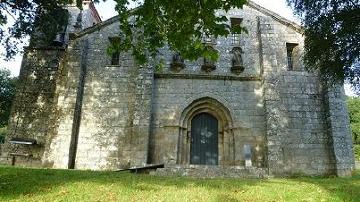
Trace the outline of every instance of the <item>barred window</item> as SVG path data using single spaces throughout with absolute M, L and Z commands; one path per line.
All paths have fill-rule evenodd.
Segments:
M 242 18 L 230 18 L 231 26 L 232 28 L 236 27 L 240 27 L 241 24 L 243 20 Z M 240 43 L 240 34 L 232 34 L 232 44 L 234 44 L 239 45 Z

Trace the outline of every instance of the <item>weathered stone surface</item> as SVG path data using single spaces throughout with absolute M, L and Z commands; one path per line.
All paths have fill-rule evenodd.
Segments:
M 158 176 L 171 176 L 180 177 L 188 176 L 186 177 L 205 178 L 215 178 L 219 177 L 226 178 L 252 178 L 259 179 L 268 178 L 267 170 L 262 168 L 250 167 L 245 168 L 243 167 L 236 167 L 228 166 L 224 167 L 218 166 L 197 166 L 191 165 L 193 166 L 176 166 L 158 169 L 154 172 L 150 173 L 150 174 Z
M 31 50 L 24 57 L 19 85 L 9 128 L 11 132 L 8 138 L 15 137 L 31 137 L 37 139 L 41 144 L 32 150 L 34 157 L 17 161 L 20 164 L 35 163 L 54 168 L 67 168 L 72 161 L 77 169 L 110 169 L 125 168 L 147 164 L 164 164 L 168 167 L 157 172 L 157 174 L 208 176 L 254 177 L 301 174 L 314 175 L 336 174 L 340 176 L 349 175 L 354 168 L 354 160 L 348 119 L 341 85 L 330 86 L 323 83 L 318 74 L 304 71 L 300 60 L 297 57 L 296 71 L 288 71 L 286 43 L 298 44 L 300 53 L 304 45 L 301 28 L 270 12 L 265 10 L 250 2 L 243 10 L 233 9 L 226 14 L 228 18 L 234 17 L 241 18 L 250 33 L 240 35 L 240 40 L 235 45 L 231 36 L 215 40 L 213 46 L 220 54 L 220 59 L 215 63 L 216 69 L 208 72 L 202 70 L 203 59 L 192 62 L 184 60 L 185 65 L 175 71 L 171 67 L 174 53 L 164 46 L 156 58 L 152 58 L 147 66 L 139 67 L 129 53 L 121 53 L 119 65 L 111 65 L 111 58 L 106 52 L 110 37 L 118 36 L 119 22 L 114 18 L 84 30 L 74 30 L 66 51 L 61 49 L 43 50 Z M 200 113 L 209 113 L 218 120 L 218 167 L 206 168 L 190 165 L 191 143 L 191 122 L 193 117 Z M 241 47 L 242 51 L 241 57 L 244 71 L 232 73 L 234 47 Z M 245 163 L 244 144 L 251 150 L 251 167 L 244 169 Z M 6 158 L 13 146 L 7 143 L 3 148 L 2 156 Z M 163 70 L 154 68 L 158 61 L 165 61 Z

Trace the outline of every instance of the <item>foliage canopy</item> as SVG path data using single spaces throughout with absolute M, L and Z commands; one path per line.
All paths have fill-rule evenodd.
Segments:
M 15 88 L 16 78 L 12 78 L 10 75 L 10 71 L 6 69 L 2 70 L 1 68 L 0 70 L 0 128 L 6 126 L 10 115 L 11 106 L 15 93 Z
M 116 9 L 119 13 L 122 34 L 120 38 L 119 44 L 115 44 L 114 51 L 131 51 L 137 60 L 141 63 L 146 62 L 146 54 L 156 55 L 158 49 L 162 47 L 166 44 L 173 50 L 181 53 L 184 58 L 193 60 L 203 56 L 216 61 L 218 56 L 216 51 L 205 45 L 202 40 L 205 37 L 210 37 L 227 36 L 230 32 L 239 33 L 245 30 L 242 26 L 230 27 L 227 22 L 229 20 L 223 16 L 217 15 L 216 10 L 222 9 L 227 10 L 233 7 L 241 8 L 246 2 L 246 0 L 201 0 L 197 1 L 189 0 L 115 0 L 117 3 Z M 54 39 L 56 33 L 66 25 L 68 14 L 62 7 L 68 4 L 72 4 L 74 0 L 39 0 L 35 1 L 29 0 L 16 1 L 10 0 L 2 0 L 0 4 L 0 42 L 6 50 L 6 58 L 12 58 L 19 50 L 19 46 L 22 39 L 29 35 L 32 36 L 30 46 L 40 41 L 47 43 Z M 128 5 L 132 2 L 140 5 L 137 9 L 129 10 Z M 76 5 L 81 9 L 82 0 L 76 0 Z M 7 24 L 11 21 L 15 22 L 7 28 Z M 94 0 L 95 3 L 100 0 Z
M 360 98 L 348 98 L 347 100 L 347 104 L 349 112 L 351 128 L 352 130 L 353 140 L 355 144 L 360 144 Z
M 11 0 L 0 0 L 0 43 L 5 50 L 5 56 L 8 60 L 21 50 L 20 46 L 26 37 L 30 35 L 32 36 L 30 45 L 35 44 L 39 41 L 47 43 L 52 40 L 53 40 L 57 32 L 61 30 L 66 25 L 68 17 L 68 13 L 62 6 L 73 3 L 73 0 L 23 0 L 19 1 Z M 42 33 L 40 36 L 40 34 L 34 35 L 35 32 Z
M 311 0 L 287 0 L 288 3 L 301 18 L 305 33 L 305 51 L 304 60 L 307 68 L 319 70 L 324 75 L 328 78 L 342 81 L 346 79 L 350 82 L 356 91 L 360 93 L 360 0 L 321 0 L 317 1 Z
M 141 63 L 146 62 L 146 53 L 154 56 L 157 54 L 157 50 L 167 44 L 171 50 L 178 52 L 186 59 L 194 60 L 200 57 L 205 57 L 215 61 L 218 57 L 217 51 L 203 43 L 203 38 L 225 36 L 231 33 L 239 33 L 246 30 L 240 26 L 231 27 L 226 17 L 218 14 L 216 11 L 220 9 L 227 11 L 234 7 L 241 8 L 246 2 L 246 0 L 200 0 L 196 1 L 192 0 L 146 0 L 142 1 L 136 0 L 116 0 L 117 4 L 116 9 L 119 14 L 121 34 L 119 44 L 115 45 L 122 51 L 131 51 L 137 60 Z M 133 10 L 128 10 L 129 2 L 141 4 L 142 5 Z

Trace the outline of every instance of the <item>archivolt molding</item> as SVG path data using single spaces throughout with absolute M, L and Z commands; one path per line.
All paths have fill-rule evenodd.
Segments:
M 195 106 L 198 101 L 199 105 L 202 101 L 202 103 L 208 101 L 206 102 L 213 103 L 217 103 L 218 106 L 223 108 L 227 110 L 230 116 L 230 117 L 234 117 L 234 113 L 232 110 L 231 106 L 228 102 L 227 100 L 222 97 L 208 93 L 201 93 L 196 95 L 195 95 L 188 99 L 181 105 L 179 107 L 179 112 L 181 112 L 178 116 L 178 118 L 180 126 L 182 126 L 182 118 L 186 110 L 191 108 L 191 106 Z
M 191 122 L 194 117 L 195 116 L 201 113 L 208 113 L 215 117 L 218 121 L 219 125 L 218 135 L 219 141 L 219 165 L 234 165 L 234 144 L 233 123 L 232 116 L 230 110 L 224 105 L 216 99 L 207 96 L 196 99 L 193 99 L 191 103 L 186 106 L 183 110 L 179 119 L 179 125 L 181 128 L 179 131 L 177 163 L 180 164 L 190 164 L 190 149 L 191 141 L 190 143 L 191 129 Z
M 232 122 L 231 114 L 228 108 L 226 107 L 221 103 L 215 99 L 208 97 L 202 97 L 204 98 L 197 99 L 195 100 L 185 108 L 182 112 L 180 119 L 180 126 L 184 128 L 188 128 L 189 123 L 195 115 L 205 112 L 210 114 L 217 118 L 222 125 L 224 129 L 233 127 Z

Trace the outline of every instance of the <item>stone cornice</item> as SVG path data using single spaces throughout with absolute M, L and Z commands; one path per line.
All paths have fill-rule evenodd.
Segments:
M 255 77 L 245 76 L 241 76 L 221 75 L 216 75 L 196 74 L 180 74 L 162 73 L 155 73 L 155 78 L 172 79 L 193 79 L 212 80 L 228 80 L 247 81 L 260 81 L 262 80 L 261 77 L 253 76 Z

